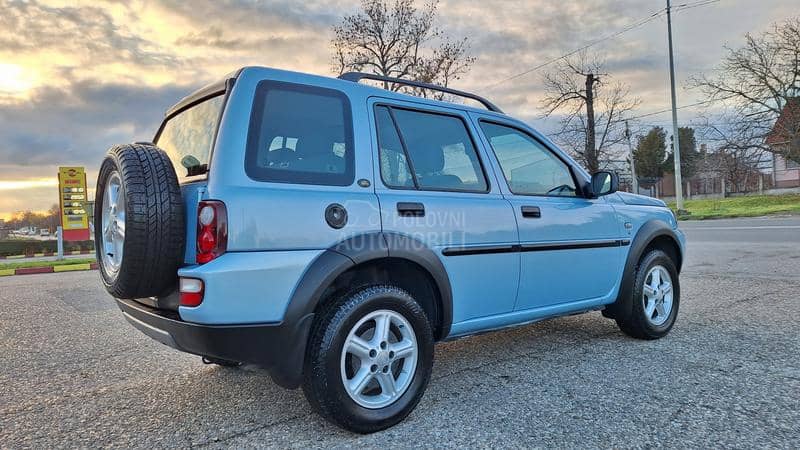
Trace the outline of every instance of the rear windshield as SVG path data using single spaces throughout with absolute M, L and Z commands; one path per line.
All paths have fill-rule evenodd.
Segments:
M 163 127 L 155 143 L 167 153 L 172 162 L 180 182 L 196 179 L 203 176 L 207 173 L 215 134 L 223 105 L 224 96 L 220 94 L 195 105 L 170 118 Z
M 248 176 L 259 181 L 344 186 L 352 184 L 354 177 L 351 113 L 347 97 L 341 92 L 323 88 L 271 81 L 261 81 L 257 87 L 249 130 L 245 168 Z

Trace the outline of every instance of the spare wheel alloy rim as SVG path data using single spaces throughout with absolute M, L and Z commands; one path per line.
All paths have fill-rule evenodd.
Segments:
M 116 275 L 120 268 L 122 262 L 125 233 L 125 205 L 124 188 L 119 173 L 115 170 L 108 178 L 103 196 L 102 215 L 102 228 L 101 233 L 103 266 L 108 275 Z

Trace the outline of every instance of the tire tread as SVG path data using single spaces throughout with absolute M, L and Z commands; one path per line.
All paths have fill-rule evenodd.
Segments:
M 328 394 L 333 391 L 331 383 L 340 383 L 339 379 L 329 380 L 325 370 L 326 360 L 329 356 L 329 349 L 339 330 L 336 325 L 348 319 L 355 309 L 369 299 L 379 295 L 393 296 L 407 300 L 404 305 L 411 309 L 412 314 L 425 318 L 424 336 L 417 336 L 419 342 L 433 342 L 433 335 L 423 309 L 408 292 L 396 286 L 380 284 L 354 289 L 332 301 L 326 302 L 317 313 L 317 318 L 312 327 L 306 353 L 304 376 L 302 388 L 313 410 L 328 421 L 349 430 L 361 433 L 370 433 L 379 431 L 397 423 L 407 416 L 419 401 L 424 393 L 424 389 L 414 393 L 415 397 L 407 409 L 400 415 L 379 423 L 367 423 L 354 420 L 341 413 L 341 406 L 334 396 Z
M 174 168 L 167 154 L 156 146 L 142 143 L 120 145 L 110 148 L 101 168 L 96 194 L 95 218 L 102 217 L 102 197 L 106 180 L 114 170 L 118 170 L 126 193 L 126 225 L 122 264 L 115 279 L 111 279 L 101 268 L 106 289 L 117 298 L 138 298 L 156 296 L 173 287 L 177 279 L 177 270 L 182 262 L 185 243 L 185 222 L 182 196 Z M 96 233 L 96 250 L 98 261 L 102 266 L 101 247 L 101 236 Z

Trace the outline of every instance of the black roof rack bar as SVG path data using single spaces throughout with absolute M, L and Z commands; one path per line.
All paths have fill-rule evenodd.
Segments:
M 337 78 L 358 83 L 361 79 L 368 79 L 393 83 L 438 91 L 474 100 L 479 102 L 489 110 L 494 112 L 503 113 L 503 111 L 488 100 L 480 96 L 467 92 L 427 83 L 397 78 L 362 72 L 347 72 Z

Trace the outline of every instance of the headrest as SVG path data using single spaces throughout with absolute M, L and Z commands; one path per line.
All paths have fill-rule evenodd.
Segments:
M 439 147 L 428 147 L 421 151 L 418 151 L 412 155 L 412 161 L 416 172 L 421 175 L 432 174 L 440 172 L 444 167 L 444 157 L 442 149 Z

